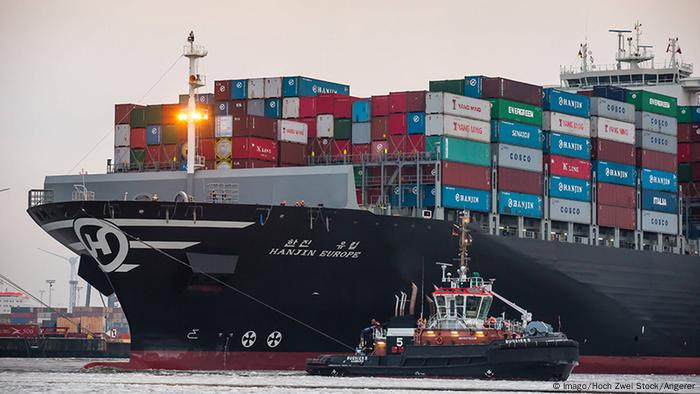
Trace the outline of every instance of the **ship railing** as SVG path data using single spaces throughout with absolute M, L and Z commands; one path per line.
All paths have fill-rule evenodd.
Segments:
M 636 247 L 635 243 L 630 241 L 619 240 L 619 248 L 628 249 L 635 249 Z
M 362 154 L 352 154 L 330 155 L 325 154 L 309 156 L 308 161 L 310 165 L 326 165 L 349 164 L 353 164 L 357 165 L 362 164 L 379 164 L 388 162 L 393 163 L 404 162 L 437 161 L 437 154 L 432 152 L 420 152 L 406 153 L 400 152 L 398 153 Z
M 28 191 L 28 208 L 31 208 L 35 206 L 49 204 L 54 202 L 54 191 L 46 189 L 32 189 Z
M 693 64 L 680 62 L 675 65 L 670 62 L 654 62 L 656 63 L 646 62 L 640 63 L 640 66 L 645 68 L 633 69 L 627 64 L 623 62 L 619 68 L 617 63 L 609 64 L 594 64 L 589 66 L 588 70 L 584 71 L 580 65 L 576 66 L 560 66 L 560 73 L 565 74 L 577 74 L 585 72 L 614 71 L 646 72 L 648 73 L 656 70 L 671 69 L 678 68 L 676 69 L 687 71 L 691 73 L 693 72 Z

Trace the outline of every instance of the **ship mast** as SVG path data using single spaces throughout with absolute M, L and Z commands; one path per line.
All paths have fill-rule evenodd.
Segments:
M 471 244 L 472 239 L 469 233 L 468 226 L 470 222 L 469 211 L 462 211 L 460 218 L 460 226 L 458 227 L 460 232 L 460 257 L 459 282 L 466 282 L 467 276 L 469 269 L 469 261 L 468 248 Z
M 188 77 L 189 93 L 187 116 L 187 173 L 191 175 L 195 172 L 196 143 L 195 124 L 195 119 L 201 117 L 196 115 L 196 103 L 195 96 L 197 88 L 205 86 L 206 82 L 205 76 L 198 73 L 198 67 L 199 59 L 205 57 L 208 53 L 204 46 L 200 45 L 195 45 L 195 39 L 194 34 L 191 30 L 187 39 L 187 44 L 184 46 L 183 55 L 189 59 L 189 73 Z

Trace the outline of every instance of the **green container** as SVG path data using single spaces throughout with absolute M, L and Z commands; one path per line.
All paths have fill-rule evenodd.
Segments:
M 147 126 L 145 115 L 145 108 L 134 108 L 130 114 L 130 128 L 143 128 Z
M 678 106 L 678 113 L 677 117 L 678 123 L 692 123 L 692 112 L 691 112 L 693 108 L 689 106 Z
M 431 136 L 426 138 L 426 152 L 435 152 L 440 151 L 440 159 L 450 161 L 470 164 L 482 166 L 490 166 L 491 162 L 491 157 L 490 144 L 474 141 L 450 137 Z
M 679 163 L 678 166 L 678 181 L 681 182 L 690 182 L 691 180 L 691 168 L 689 163 Z
M 491 118 L 495 120 L 506 120 L 534 125 L 538 127 L 542 127 L 542 108 L 533 105 L 511 101 L 504 99 L 489 99 L 492 105 L 491 110 Z
M 154 125 L 161 124 L 163 115 L 162 105 L 148 105 L 146 109 L 145 115 L 147 124 L 150 125 Z
M 350 140 L 352 136 L 352 126 L 351 119 L 334 119 L 334 125 L 333 138 L 341 140 Z
M 447 80 L 433 81 L 429 81 L 429 90 L 432 92 L 446 92 L 455 94 L 460 95 L 464 95 L 465 79 L 457 79 L 455 80 Z
M 146 151 L 143 149 L 131 149 L 130 154 L 130 167 L 133 168 L 142 168 L 144 164 L 146 157 Z
M 178 129 L 176 125 L 164 125 L 162 132 L 162 144 L 174 144 L 178 143 Z
M 362 181 L 363 173 L 362 167 L 354 167 L 354 178 L 356 187 L 360 187 L 362 185 Z
M 629 103 L 634 104 L 636 111 L 641 111 L 650 112 L 672 117 L 678 117 L 678 112 L 677 99 L 672 97 L 647 91 L 637 90 L 627 90 L 626 95 L 626 101 Z

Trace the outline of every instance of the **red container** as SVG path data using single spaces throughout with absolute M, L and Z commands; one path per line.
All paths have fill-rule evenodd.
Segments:
M 335 119 L 339 119 L 352 118 L 352 102 L 357 100 L 355 98 L 347 96 L 339 95 L 335 98 L 334 103 L 333 114 Z
M 605 227 L 616 227 L 624 229 L 633 230 L 635 229 L 636 210 L 633 208 L 627 208 L 597 204 L 597 219 L 598 225 Z
M 34 324 L 0 324 L 0 337 L 39 337 L 39 327 Z
M 229 104 L 229 112 L 235 119 L 236 117 L 241 118 L 247 116 L 247 100 L 232 100 Z
M 385 140 L 388 136 L 388 128 L 389 116 L 382 116 L 380 117 L 373 117 L 371 121 L 371 140 Z
M 146 128 L 132 128 L 130 131 L 130 148 L 146 148 L 147 144 L 146 143 Z
M 414 135 L 408 135 L 407 138 L 406 148 L 406 152 L 411 153 L 416 153 L 425 152 L 425 135 L 419 134 Z
M 309 139 L 314 138 L 316 138 L 317 132 L 316 123 L 317 125 L 317 119 L 318 118 L 314 117 L 312 118 L 308 118 L 294 119 L 294 122 L 295 121 L 307 124 L 308 136 Z
M 606 140 L 607 139 L 592 138 L 591 143 L 592 149 L 591 154 L 592 160 L 610 161 L 613 162 L 631 165 L 635 165 L 636 158 L 635 157 L 635 145 L 631 144 L 626 144 L 621 142 Z
M 575 178 L 589 180 L 591 177 L 591 163 L 588 161 L 567 157 L 555 155 L 547 155 L 545 158 L 545 163 L 548 164 L 550 174 L 555 175 Z
M 700 123 L 678 123 L 678 142 L 700 142 Z
M 276 163 L 273 161 L 268 161 L 252 159 L 241 159 L 237 160 L 232 160 L 232 168 L 238 169 L 249 168 L 267 168 L 276 167 Z
M 371 144 L 353 144 L 351 147 L 351 151 L 353 158 L 353 162 L 358 163 L 362 163 L 362 158 L 369 159 L 371 154 Z
M 350 140 L 332 140 L 333 142 L 331 145 L 331 155 L 335 157 L 339 157 L 346 156 L 351 154 L 351 147 Z
M 636 191 L 634 187 L 607 183 L 596 183 L 596 203 L 609 206 L 615 206 L 636 209 Z
M 491 171 L 490 167 L 485 167 L 456 162 L 442 161 L 441 165 L 442 179 L 442 184 L 466 188 L 485 190 L 490 190 L 491 186 Z
M 691 180 L 695 182 L 700 180 L 700 162 L 695 162 L 691 163 Z
M 208 139 L 202 139 L 200 138 L 197 143 L 197 154 L 205 157 L 205 161 L 215 161 L 215 139 L 210 138 Z
M 379 96 L 371 96 L 371 114 L 373 117 L 384 116 L 389 114 L 389 95 L 383 95 Z
M 388 153 L 388 141 L 384 140 L 379 140 L 381 141 L 372 141 L 371 146 L 371 150 L 372 158 L 376 160 L 381 158 L 382 157 L 387 153 Z
M 405 135 L 390 135 L 387 142 L 387 149 L 389 154 L 395 154 L 402 153 L 406 152 L 406 141 L 407 139 Z
M 426 101 L 426 91 L 411 91 L 407 93 L 407 112 L 425 112 L 426 104 L 425 99 Z
M 689 147 L 688 161 L 693 162 L 700 161 L 700 143 L 688 143 L 684 144 L 678 144 L 679 152 L 679 156 L 681 152 L 681 145 L 685 145 L 685 146 Z
M 641 167 L 676 173 L 678 161 L 676 155 L 672 154 L 649 150 L 637 149 L 637 166 Z
M 317 97 L 313 96 L 303 96 L 299 98 L 299 118 L 312 118 L 313 116 L 314 120 L 317 115 Z
M 146 163 L 149 164 L 158 164 L 162 162 L 161 152 L 162 150 L 160 145 L 151 145 L 153 146 L 148 146 L 146 149 Z
M 497 167 L 498 177 L 498 182 L 497 186 L 498 190 L 539 195 L 543 195 L 543 176 L 541 173 L 502 167 Z M 489 170 L 490 175 L 490 168 L 487 167 Z
M 210 115 L 208 119 L 199 121 L 196 124 L 196 134 L 198 138 L 202 138 L 207 139 L 214 138 L 214 119 L 213 112 L 210 112 Z M 186 123 L 185 126 L 186 129 Z
M 221 80 L 215 81 L 214 88 L 214 99 L 217 101 L 225 101 L 230 100 L 231 96 L 230 90 L 231 88 L 231 80 Z
M 162 104 L 162 122 L 164 125 L 169 124 L 176 124 L 182 121 L 178 120 L 178 116 L 182 111 L 180 104 Z M 209 114 L 211 116 L 213 115 Z
M 126 124 L 130 123 L 130 115 L 131 111 L 135 108 L 141 108 L 143 107 L 135 104 L 115 104 L 115 111 L 114 124 Z
M 407 109 L 407 98 L 408 92 L 390 92 L 389 97 L 389 113 L 393 114 L 396 113 L 404 113 L 408 112 Z
M 317 95 L 316 106 L 317 114 L 334 114 L 334 105 L 336 96 L 340 96 L 339 94 L 329 93 L 326 93 Z
M 161 158 L 162 162 L 173 163 L 177 164 L 178 160 L 178 152 L 179 152 L 177 144 L 170 144 L 166 145 L 162 145 Z
M 270 139 L 257 138 L 253 137 L 234 137 L 232 140 L 232 159 L 250 159 L 268 161 L 277 162 L 277 145 L 275 141 Z M 212 154 L 213 152 L 213 145 L 212 147 Z
M 576 94 L 585 96 L 590 97 L 592 97 L 593 91 L 591 90 L 581 90 L 583 91 L 578 91 Z
M 683 163 L 693 161 L 700 161 L 700 144 L 696 144 L 699 146 L 695 149 L 691 149 L 691 143 L 678 143 L 678 161 Z
M 317 158 L 320 157 L 330 156 L 332 152 L 332 139 L 328 138 L 315 138 L 311 140 L 307 146 L 307 150 L 308 156 Z
M 510 100 L 529 104 L 541 107 L 543 94 L 542 87 L 517 81 L 507 79 L 498 77 L 496 78 L 482 77 L 482 98 L 502 98 Z
M 405 113 L 392 113 L 388 118 L 388 131 L 390 135 L 403 135 L 407 133 L 407 128 L 406 117 Z
M 307 165 L 307 147 L 305 144 L 301 144 L 288 142 L 282 142 L 278 142 L 279 162 L 278 162 L 280 166 L 296 165 L 300 166 Z
M 233 117 L 233 137 L 258 137 L 267 139 L 276 140 L 277 136 L 277 123 L 275 119 L 250 115 L 247 115 L 243 117 Z

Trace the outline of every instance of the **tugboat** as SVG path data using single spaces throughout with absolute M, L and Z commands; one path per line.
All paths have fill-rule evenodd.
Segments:
M 578 362 L 579 344 L 560 332 L 554 332 L 551 325 L 540 321 L 532 321 L 532 314 L 493 291 L 494 280 L 485 280 L 475 271 L 470 276 L 468 249 L 472 241 L 469 231 L 469 215 L 464 213 L 459 217 L 460 225 L 455 225 L 454 235 L 460 237 L 460 266 L 455 279 L 446 269 L 453 264 L 438 263 L 442 268 L 442 287 L 436 286 L 431 298 L 425 297 L 431 313 L 429 320 L 423 319 L 422 312 L 416 319 L 415 312 L 417 286 L 413 283 L 408 315 L 405 313 L 406 293 L 396 297 L 394 315 L 384 327 L 373 319 L 372 326 L 362 331 L 360 343 L 354 355 L 324 355 L 306 360 L 306 372 L 313 375 L 366 376 L 419 376 L 519 380 L 566 380 Z M 499 317 L 488 316 L 494 297 L 520 313 L 520 321 L 507 320 L 504 313 Z

